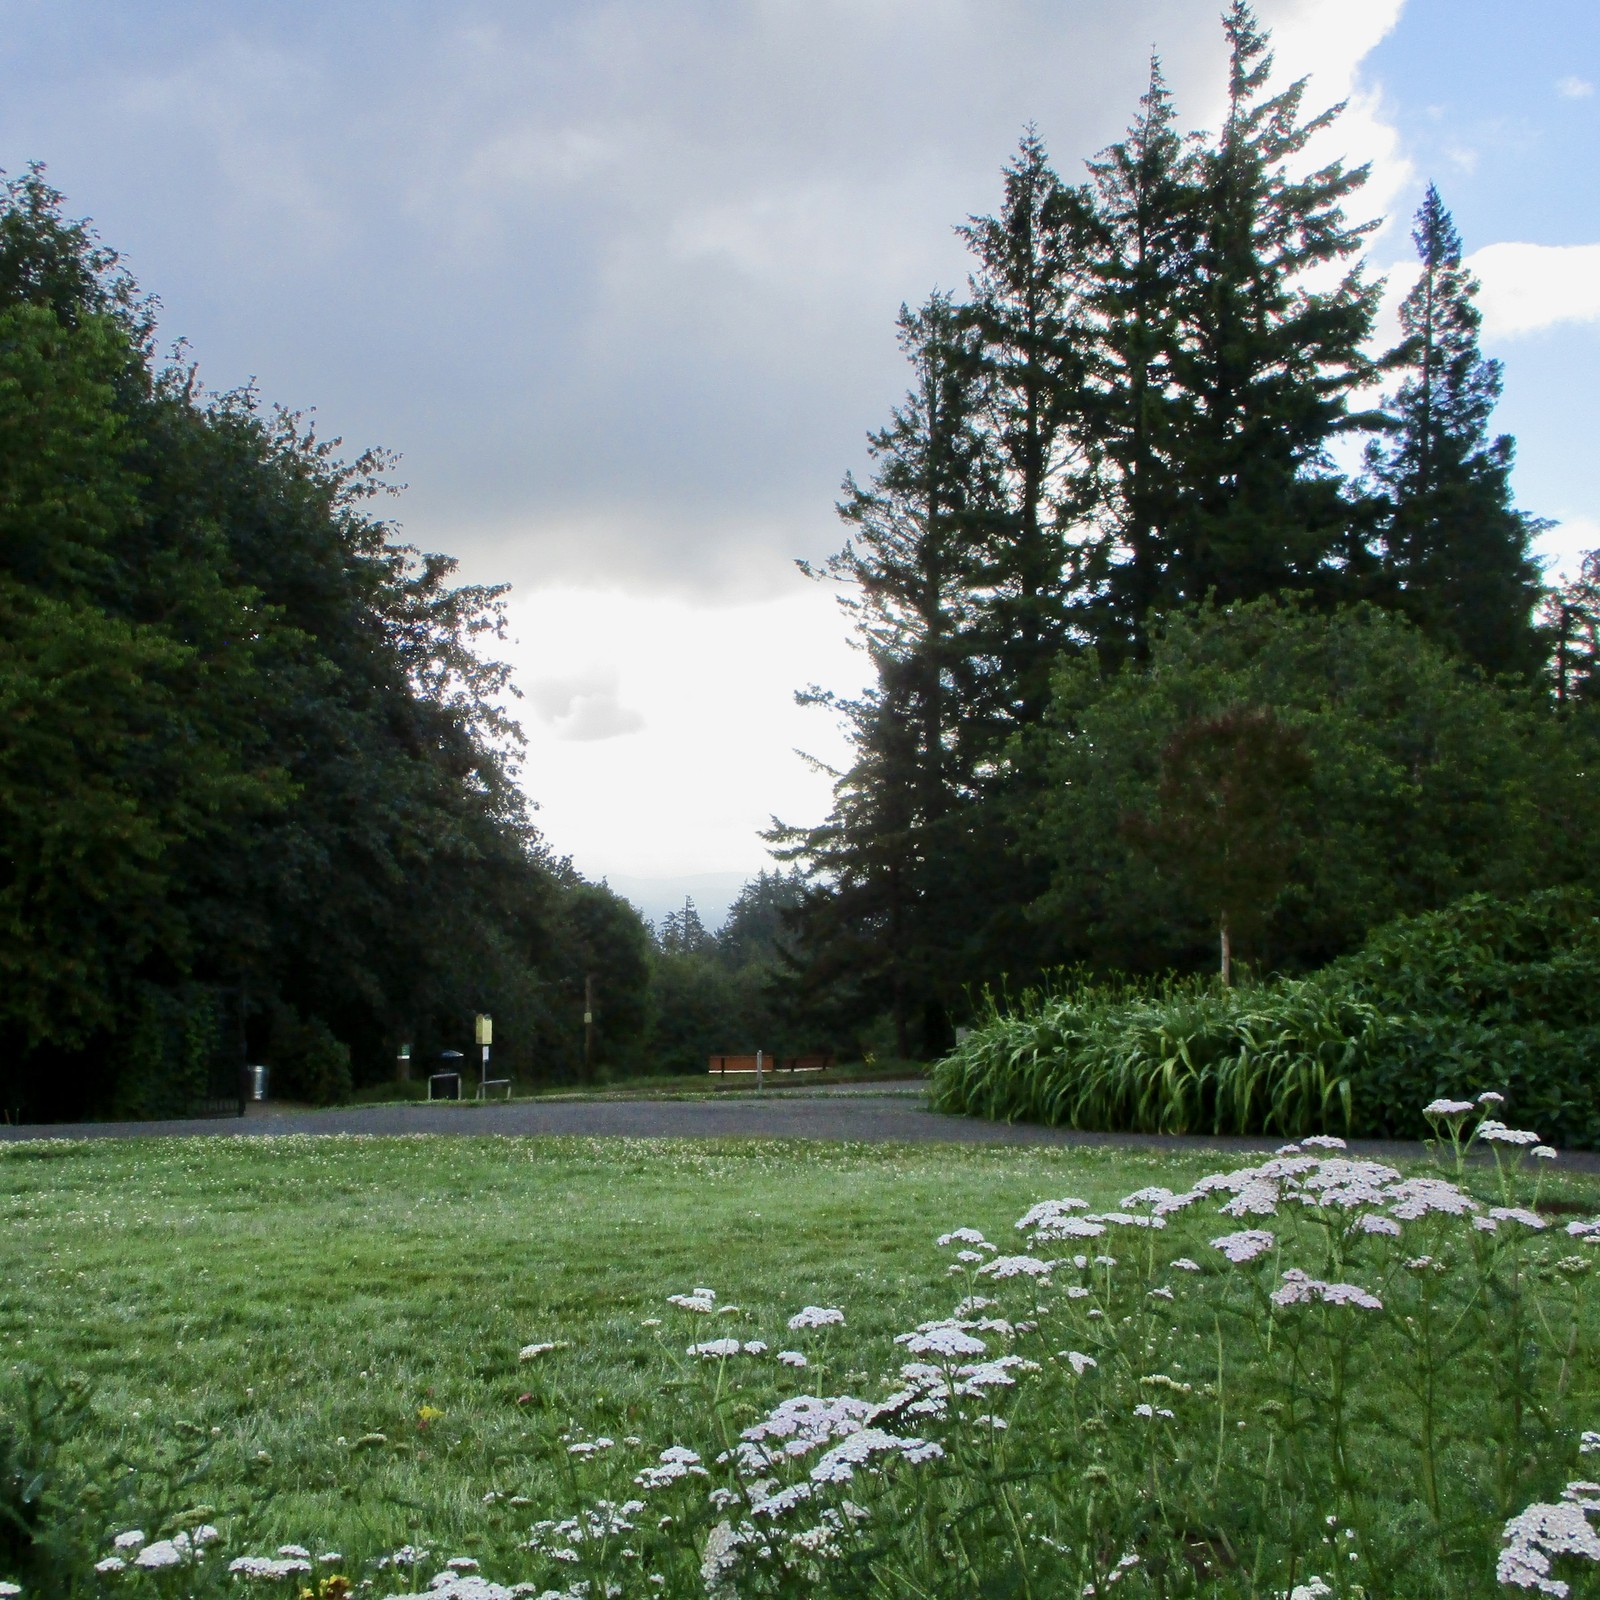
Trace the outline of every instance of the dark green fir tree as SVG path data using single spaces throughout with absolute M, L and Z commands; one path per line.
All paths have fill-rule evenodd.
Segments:
M 1515 445 L 1509 436 L 1491 437 L 1488 426 L 1502 387 L 1501 363 L 1481 356 L 1478 343 L 1481 315 L 1473 302 L 1478 284 L 1462 264 L 1461 240 L 1436 188 L 1429 186 L 1412 231 L 1423 270 L 1401 307 L 1402 341 L 1390 362 L 1404 377 L 1391 403 L 1394 429 L 1387 444 L 1369 452 L 1373 473 L 1387 500 L 1383 568 L 1398 604 L 1431 635 L 1490 672 L 1534 673 L 1541 663 L 1541 645 L 1531 617 L 1538 593 L 1538 571 L 1529 554 L 1529 540 L 1540 524 L 1513 506 L 1510 480 Z

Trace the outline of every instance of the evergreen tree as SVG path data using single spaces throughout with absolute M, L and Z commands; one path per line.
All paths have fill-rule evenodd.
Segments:
M 975 578 L 976 628 L 972 644 L 990 659 L 985 698 L 1003 736 L 1038 719 L 1048 701 L 1050 664 L 1070 639 L 1069 598 L 1073 579 L 1067 532 L 1079 522 L 1085 486 L 1076 425 L 1088 364 L 1082 313 L 1076 295 L 1081 197 L 1061 184 L 1036 133 L 1029 128 L 1003 175 L 1004 201 L 997 216 L 974 218 L 958 230 L 976 259 L 965 320 L 978 336 L 977 353 L 985 372 L 986 431 L 1002 493 L 988 520 L 987 565 Z
M 1477 343 L 1481 317 L 1474 303 L 1478 285 L 1462 265 L 1461 241 L 1436 188 L 1430 184 L 1411 233 L 1423 268 L 1400 310 L 1403 342 L 1390 360 L 1405 376 L 1392 402 L 1393 434 L 1387 446 L 1368 453 L 1375 477 L 1388 501 L 1383 568 L 1400 606 L 1433 636 L 1490 672 L 1534 673 L 1541 650 L 1531 616 L 1538 589 L 1538 573 L 1527 548 L 1539 524 L 1513 508 L 1509 481 L 1515 447 L 1509 436 L 1489 437 L 1489 422 L 1502 388 L 1501 363 L 1482 357 Z
M 657 945 L 663 952 L 681 955 L 697 955 L 709 952 L 715 946 L 713 936 L 706 930 L 691 897 L 686 895 L 682 910 L 666 914 L 657 933 Z
M 1172 370 L 1181 339 L 1182 291 L 1192 262 L 1195 225 L 1193 157 L 1176 127 L 1175 114 L 1157 59 L 1152 58 L 1149 83 L 1129 135 L 1090 162 L 1091 204 L 1086 210 L 1082 293 L 1096 329 L 1085 407 L 1085 442 L 1092 473 L 1098 553 L 1084 600 L 1093 616 L 1091 634 L 1104 661 L 1147 656 L 1146 620 L 1163 599 L 1168 567 L 1167 529 L 1177 510 L 1179 414 Z
M 1337 117 L 1341 106 L 1302 119 L 1305 79 L 1269 96 L 1272 57 L 1250 5 L 1234 0 L 1223 22 L 1230 49 L 1227 115 L 1218 137 L 1197 151 L 1189 203 L 1194 207 L 1192 258 L 1184 275 L 1179 336 L 1173 347 L 1170 378 L 1177 418 L 1171 447 L 1177 486 L 1165 533 L 1165 568 L 1156 603 L 1163 609 L 1215 595 L 1224 602 L 1294 589 L 1308 591 L 1325 604 L 1360 597 L 1370 559 L 1360 524 L 1329 459 L 1329 449 L 1340 437 L 1375 425 L 1376 418 L 1349 410 L 1349 401 L 1374 375 L 1364 350 L 1379 290 L 1363 281 L 1359 264 L 1332 287 L 1316 288 L 1310 280 L 1352 257 L 1375 224 L 1349 225 L 1342 204 L 1364 184 L 1369 169 L 1336 162 L 1305 175 L 1294 170 L 1311 140 Z
M 980 641 L 974 596 L 984 580 L 985 546 L 999 492 L 980 422 L 988 380 L 976 359 L 977 334 L 956 316 L 948 296 L 936 294 L 922 310 L 901 314 L 901 339 L 915 382 L 888 427 L 868 439 L 875 470 L 867 487 L 847 477 L 840 514 L 852 530 L 851 541 L 818 573 L 842 584 L 841 603 L 873 668 L 876 682 L 855 701 L 809 692 L 801 702 L 826 705 L 842 716 L 856 753 L 849 770 L 837 776 L 833 812 L 817 829 L 776 828 L 768 835 L 781 859 L 804 862 L 808 875 L 829 886 L 805 897 L 797 917 L 802 988 L 812 994 L 843 979 L 856 996 L 846 1012 L 892 1011 L 900 1053 L 910 1053 L 912 1030 L 941 1041 L 948 1029 L 943 1008 L 961 982 L 948 957 L 962 897 L 956 843 L 966 820 L 960 810 L 979 769 L 996 754 L 996 731 L 980 710 L 994 662 Z
M 1600 706 L 1600 551 L 1589 551 L 1583 558 L 1578 576 L 1548 592 L 1541 605 L 1541 620 L 1549 654 L 1549 671 L 1558 708 L 1565 710 L 1579 706 Z

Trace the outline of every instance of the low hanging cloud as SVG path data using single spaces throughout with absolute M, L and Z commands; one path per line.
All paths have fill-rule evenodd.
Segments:
M 1484 332 L 1489 338 L 1518 336 L 1564 324 L 1600 321 L 1600 244 L 1546 245 L 1516 242 L 1491 243 L 1468 257 L 1465 263 L 1481 282 L 1478 304 L 1484 315 Z
M 621 703 L 618 677 L 614 671 L 599 669 L 570 677 L 540 679 L 524 687 L 524 700 L 560 740 L 579 742 L 603 741 L 639 732 L 647 725 L 642 713 Z

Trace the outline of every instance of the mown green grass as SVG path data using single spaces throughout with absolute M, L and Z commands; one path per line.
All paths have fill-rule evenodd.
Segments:
M 1032 1200 L 1070 1188 L 1108 1202 L 1135 1184 L 1182 1176 L 1169 1160 L 1142 1153 L 798 1143 L 422 1137 L 117 1140 L 0 1147 L 0 1349 L 8 1359 L 94 1380 L 94 1436 L 80 1443 L 148 1461 L 196 1427 L 213 1444 L 201 1498 L 223 1509 L 251 1507 L 263 1546 L 284 1539 L 370 1554 L 410 1540 L 487 1556 L 509 1548 L 531 1513 L 482 1505 L 491 1489 L 564 1505 L 562 1431 L 570 1425 L 640 1435 L 658 1450 L 673 1427 L 652 1318 L 668 1294 L 706 1283 L 749 1314 L 734 1321 L 769 1335 L 802 1303 L 847 1305 L 852 1323 L 838 1347 L 838 1370 L 882 1371 L 892 1335 L 948 1296 L 935 1234 L 964 1222 L 1003 1234 Z M 571 1349 L 519 1367 L 518 1347 L 547 1338 L 570 1341 Z M 370 1433 L 385 1433 L 387 1445 L 351 1448 Z M 752 1375 L 752 1405 L 771 1388 Z M 444 1414 L 423 1427 L 422 1406 Z
M 903 1357 L 892 1336 L 948 1309 L 963 1290 L 934 1236 L 961 1224 L 1017 1249 L 1014 1221 L 1035 1199 L 1073 1193 L 1102 1208 L 1150 1182 L 1180 1188 L 1234 1159 L 1130 1150 L 421 1136 L 102 1141 L 0 1145 L 0 1347 L 6 1364 L 89 1376 L 94 1405 L 71 1450 L 103 1478 L 120 1475 L 132 1507 L 163 1499 L 162 1461 L 204 1445 L 203 1476 L 166 1509 L 203 1502 L 234 1550 L 269 1551 L 283 1541 L 343 1551 L 350 1571 L 405 1542 L 476 1558 L 505 1582 L 530 1571 L 522 1543 L 534 1518 L 566 1516 L 596 1488 L 576 1481 L 568 1440 L 602 1433 L 619 1441 L 602 1466 L 614 1494 L 668 1443 L 706 1441 L 761 1416 L 780 1394 L 874 1393 Z M 1235 1497 L 1257 1493 L 1250 1456 L 1204 1487 L 1211 1448 L 1204 1426 L 1171 1467 L 1194 1476 L 1196 1563 L 1199 1593 L 1279 1593 L 1283 1569 L 1267 1511 L 1240 1514 Z M 1410 1546 L 1431 1549 L 1398 1419 L 1411 1407 L 1399 1383 L 1376 1371 L 1361 1410 L 1371 1469 L 1358 1519 L 1377 1568 Z M 1206 1256 L 1206 1276 L 1178 1282 L 1179 1299 L 1144 1359 L 1179 1357 L 1199 1383 L 1223 1346 L 1215 1309 L 1228 1274 L 1204 1241 L 1238 1225 L 1196 1208 L 1160 1247 Z M 684 1339 L 730 1335 L 819 1347 L 785 1331 L 786 1317 L 805 1303 L 845 1307 L 849 1324 L 826 1335 L 822 1363 L 799 1375 L 755 1359 L 730 1363 L 713 1421 L 706 1364 L 684 1360 Z M 1600 1330 L 1587 1324 L 1537 1360 L 1563 1367 L 1561 1418 L 1592 1426 Z M 1254 1360 L 1229 1315 L 1227 1439 L 1257 1444 L 1259 1395 L 1232 1391 Z M 1054 1434 L 1074 1412 L 1017 1422 L 1030 1462 L 1075 1462 L 1090 1443 Z M 1117 1431 L 1095 1435 L 1138 1537 L 1141 1458 Z M 1505 1513 L 1486 1503 L 1462 1539 L 1472 1594 L 1492 1592 L 1493 1551 L 1483 1542 Z M 1582 1176 L 1544 1177 L 1543 1205 L 1600 1211 L 1600 1185 Z M 740 1312 L 707 1320 L 669 1310 L 664 1297 L 705 1284 Z M 1515 1444 L 1509 1505 L 1541 1468 Z M 1027 1315 L 1036 1292 L 1024 1280 L 1001 1290 L 1011 1316 Z M 1416 1594 L 1445 1593 L 1452 1569 L 1423 1567 Z M 1314 1533 L 1331 1507 L 1312 1497 L 1292 1510 Z M 1269 1552 L 1260 1589 L 1241 1528 Z M 518 1347 L 547 1339 L 567 1347 L 519 1364 Z M 1482 1449 L 1464 1442 L 1451 1470 L 1478 1471 Z M 1148 1306 L 1137 1278 L 1122 1297 L 1136 1322 Z

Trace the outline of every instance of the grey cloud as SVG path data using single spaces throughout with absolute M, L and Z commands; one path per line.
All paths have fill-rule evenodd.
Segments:
M 1151 40 L 1159 40 L 1185 116 L 1204 117 L 1220 66 L 1216 7 L 1185 0 L 574 0 L 531 7 L 495 0 L 455 8 L 333 0 L 317 8 L 219 8 L 204 0 L 159 6 L 156 25 L 135 29 L 108 0 L 96 5 L 19 9 L 8 51 L 29 64 L 0 108 L 0 165 L 36 156 L 166 303 L 165 330 L 190 337 L 208 378 L 225 386 L 255 374 L 268 398 L 317 407 L 325 431 L 401 450 L 410 491 L 397 508 L 409 539 L 461 555 L 468 576 L 532 585 L 560 580 L 733 598 L 778 592 L 793 579 L 789 559 L 835 548 L 834 495 L 904 385 L 892 322 L 899 303 L 963 281 L 966 264 L 951 224 L 997 203 L 998 172 L 1027 120 L 1036 120 L 1065 171 L 1119 133 L 1136 106 Z
M 638 732 L 646 726 L 643 714 L 621 704 L 616 674 L 597 672 L 567 678 L 538 680 L 524 690 L 524 699 L 561 740 L 582 742 L 599 741 Z

